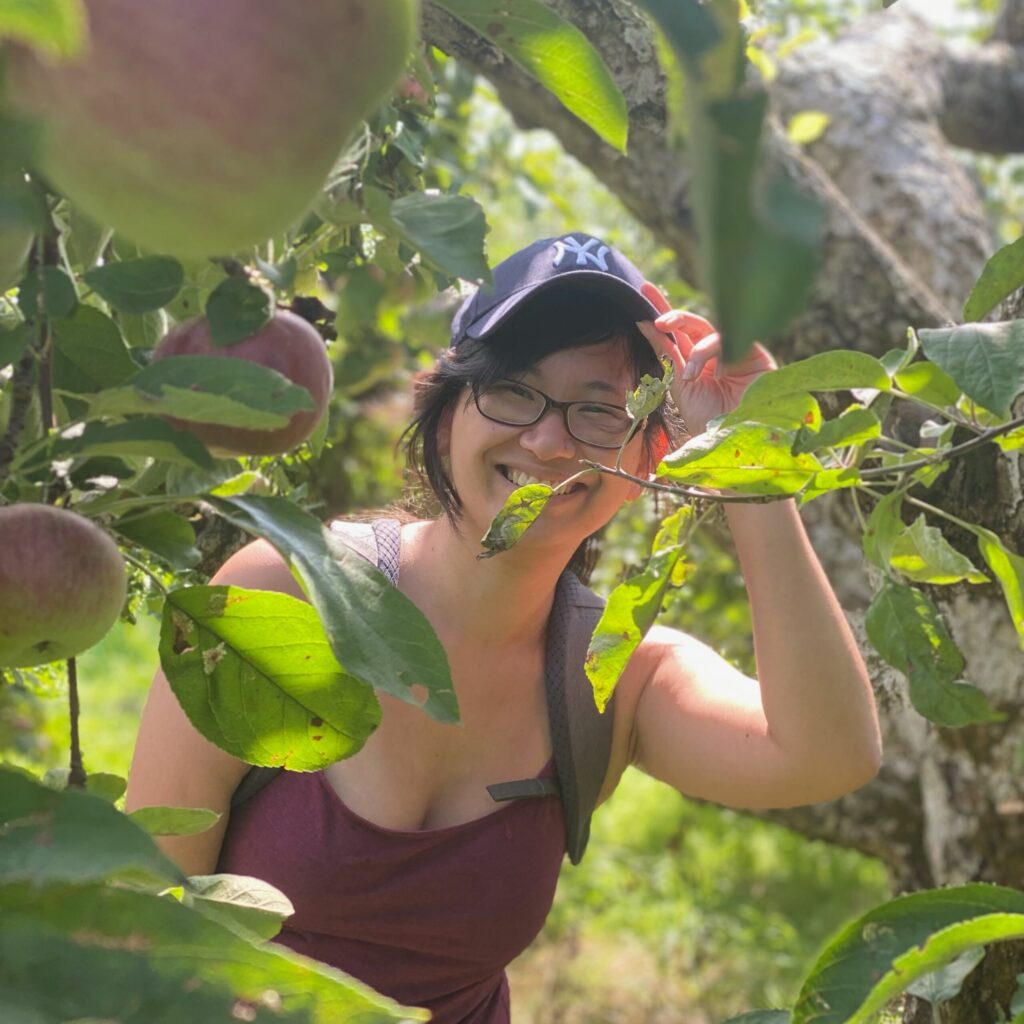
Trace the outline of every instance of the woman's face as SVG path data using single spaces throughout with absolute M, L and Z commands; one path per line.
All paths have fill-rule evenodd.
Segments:
M 479 414 L 468 387 L 454 410 L 447 441 L 451 478 L 462 503 L 462 522 L 470 536 L 481 536 L 514 489 L 528 482 L 559 483 L 579 472 L 581 459 L 614 465 L 618 450 L 595 448 L 577 440 L 568 433 L 561 410 L 549 409 L 538 422 L 529 426 L 510 426 L 494 422 Z M 627 393 L 635 386 L 624 343 L 612 341 L 560 351 L 545 357 L 520 376 L 524 382 L 558 401 L 593 401 L 622 406 Z M 554 497 L 521 543 L 564 543 L 571 551 L 584 538 L 604 525 L 627 499 L 638 493 L 635 484 L 603 474 L 589 473 L 568 493 Z M 642 470 L 644 441 L 639 434 L 628 444 L 621 468 L 635 474 Z

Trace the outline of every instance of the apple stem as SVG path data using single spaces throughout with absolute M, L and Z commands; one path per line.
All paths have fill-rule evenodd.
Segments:
M 73 787 L 85 789 L 87 778 L 83 763 L 79 735 L 79 716 L 80 710 L 77 681 L 77 659 L 73 657 L 67 660 L 69 699 L 70 723 L 70 758 L 68 782 L 68 787 Z

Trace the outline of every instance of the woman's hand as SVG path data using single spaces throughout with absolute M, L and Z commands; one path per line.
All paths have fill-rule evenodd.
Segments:
M 661 314 L 655 321 L 640 322 L 638 326 L 658 356 L 670 358 L 676 368 L 671 392 L 688 434 L 697 435 L 704 431 L 708 421 L 735 408 L 748 385 L 758 376 L 776 367 L 775 361 L 765 348 L 756 342 L 740 363 L 730 366 L 720 364 L 721 340 L 714 327 L 705 319 L 693 313 L 673 309 L 658 287 L 648 281 L 642 287 L 642 292 Z

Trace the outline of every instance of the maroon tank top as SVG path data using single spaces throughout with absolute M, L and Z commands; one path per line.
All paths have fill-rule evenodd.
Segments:
M 550 909 L 565 848 L 565 831 L 559 797 L 552 795 L 510 801 L 484 817 L 455 826 L 419 831 L 398 831 L 375 825 L 349 810 L 322 773 L 283 772 L 264 789 L 233 811 L 216 870 L 262 878 L 286 893 L 296 909 L 275 941 L 337 968 L 402 1003 L 431 1009 L 435 1024 L 510 1024 L 509 994 L 505 966 L 535 939 Z M 554 775 L 553 759 L 540 776 Z

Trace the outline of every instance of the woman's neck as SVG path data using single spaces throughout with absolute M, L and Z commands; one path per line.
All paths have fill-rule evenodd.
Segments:
M 464 644 L 517 645 L 543 639 L 557 581 L 565 566 L 567 554 L 559 548 L 537 548 L 524 544 L 507 553 L 480 560 L 481 544 L 468 530 L 457 531 L 445 517 L 408 527 L 404 535 L 402 588 L 434 624 L 439 633 L 457 636 Z

